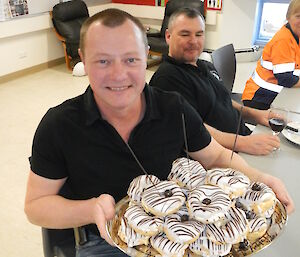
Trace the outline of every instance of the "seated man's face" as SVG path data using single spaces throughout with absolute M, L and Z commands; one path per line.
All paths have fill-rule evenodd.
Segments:
M 183 15 L 179 15 L 173 23 L 172 27 L 166 31 L 166 40 L 169 45 L 169 55 L 174 58 L 183 62 L 192 64 L 196 64 L 196 62 L 203 50 L 204 46 L 204 25 L 202 20 L 200 17 L 192 18 L 187 17 Z
M 142 38 L 142 33 L 132 21 L 127 20 L 125 23 L 116 27 L 108 27 L 98 22 L 94 22 L 89 28 L 86 35 L 84 54 L 82 57 L 89 80 L 94 93 L 95 99 L 100 109 L 104 108 L 112 110 L 121 110 L 125 108 L 134 106 L 140 101 L 142 92 L 145 84 L 145 77 L 147 62 L 147 51 Z

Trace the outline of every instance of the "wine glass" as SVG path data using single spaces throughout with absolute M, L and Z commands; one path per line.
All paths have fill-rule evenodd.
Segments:
M 269 125 L 273 132 L 273 135 L 279 135 L 280 132 L 286 127 L 287 123 L 288 115 L 288 111 L 285 109 L 281 108 L 271 107 L 270 110 L 268 117 Z

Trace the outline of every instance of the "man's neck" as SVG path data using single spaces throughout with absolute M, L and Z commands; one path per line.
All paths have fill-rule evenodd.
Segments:
M 141 96 L 140 100 L 136 102 L 137 103 L 133 105 L 121 110 L 110 109 L 106 108 L 100 110 L 102 118 L 112 125 L 114 127 L 125 142 L 128 142 L 128 140 L 132 131 L 136 126 L 143 118 L 145 113 L 146 107 L 146 102 L 144 94 L 144 92 Z
M 189 61 L 182 59 L 178 59 L 174 57 L 169 53 L 169 56 L 175 60 L 179 62 L 183 62 L 183 63 L 192 65 L 197 67 L 197 60 L 193 61 Z

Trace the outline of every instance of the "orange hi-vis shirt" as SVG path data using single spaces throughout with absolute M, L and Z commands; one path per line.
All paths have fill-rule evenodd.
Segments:
M 271 104 L 272 102 L 283 87 L 291 87 L 298 82 L 300 73 L 300 54 L 299 39 L 292 31 L 289 24 L 287 24 L 282 27 L 266 45 L 263 50 L 262 57 L 258 60 L 256 68 L 251 77 L 247 82 L 242 96 L 242 100 L 251 100 L 267 104 Z

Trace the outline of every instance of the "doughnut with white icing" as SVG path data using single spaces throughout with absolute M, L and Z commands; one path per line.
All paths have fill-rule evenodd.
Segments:
M 205 225 L 204 224 L 200 222 L 190 218 L 186 206 L 183 206 L 177 213 L 166 216 L 163 228 L 165 233 L 169 239 L 175 242 L 181 243 L 183 244 L 187 244 L 191 243 L 196 240 L 199 236 L 204 230 L 205 229 Z
M 143 191 L 147 188 L 160 182 L 160 179 L 153 175 L 141 175 L 132 180 L 132 181 L 129 186 L 127 193 L 131 200 L 135 201 L 138 203 L 142 202 L 141 201 Z
M 143 206 L 141 206 L 137 204 L 131 204 L 126 210 L 124 214 L 124 216 L 127 220 L 130 227 L 134 229 L 136 232 L 146 236 L 151 236 L 155 235 L 161 231 L 162 231 L 163 223 L 163 219 L 159 217 L 156 217 L 150 214 L 146 213 L 142 207 Z
M 159 233 L 159 234 L 150 238 L 150 241 L 153 248 L 159 252 L 162 256 L 167 257 L 183 257 L 185 253 L 185 251 L 188 246 L 188 244 L 182 244 L 174 242 L 168 239 L 168 237 L 163 233 Z
M 126 243 L 129 246 L 127 247 L 131 247 L 144 244 L 144 245 L 148 245 L 149 241 L 149 236 L 145 236 L 138 233 L 130 227 L 125 217 L 122 217 L 120 227 L 119 225 L 118 235 L 122 241 Z
M 206 171 L 201 164 L 197 161 L 191 160 L 183 157 L 177 159 L 173 162 L 170 174 L 168 176 L 168 180 L 171 180 L 175 182 L 181 187 L 187 188 L 188 189 L 192 189 L 199 185 L 204 184 L 206 177 Z
M 216 222 L 224 218 L 225 214 L 229 209 L 231 207 L 232 203 L 227 193 L 224 192 L 220 187 L 212 185 L 201 185 L 191 191 L 188 196 L 187 202 L 186 202 L 190 215 L 200 222 L 207 224 Z
M 151 186 L 144 191 L 142 197 L 142 205 L 147 213 L 149 212 L 155 215 L 163 217 L 170 214 L 177 212 L 181 207 L 184 203 L 186 198 L 183 192 L 179 186 L 175 182 L 171 181 L 162 181 L 157 184 Z
M 276 196 L 272 189 L 266 185 L 260 182 L 254 182 L 250 184 L 250 186 L 242 196 L 238 198 L 238 200 L 248 211 L 252 211 L 257 214 L 261 216 L 267 211 L 274 207 L 276 203 Z
M 237 171 L 230 168 L 218 168 L 207 171 L 207 175 L 206 182 L 209 184 L 216 185 L 220 187 L 227 193 L 228 193 L 231 199 L 234 198 L 238 197 L 244 194 L 250 184 L 250 182 L 249 178 L 242 173 Z
M 225 214 L 225 222 L 224 224 L 220 226 L 213 224 L 208 224 L 207 227 L 206 232 L 208 239 L 216 243 L 222 244 L 226 243 L 233 244 L 238 243 L 244 240 L 248 231 L 248 224 L 247 222 L 245 213 L 241 210 L 237 208 L 233 207 Z
M 204 231 L 196 241 L 189 245 L 189 249 L 194 253 L 201 256 L 206 257 L 220 256 L 224 256 L 228 254 L 230 252 L 232 245 L 230 244 L 218 244 L 213 242 L 206 237 L 206 233 Z
M 267 222 L 265 217 L 261 217 L 256 215 L 255 214 L 248 217 L 247 212 L 246 214 L 248 222 L 249 230 L 247 235 L 247 239 L 251 241 L 255 241 L 266 233 L 268 226 Z

